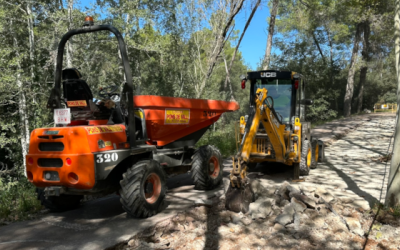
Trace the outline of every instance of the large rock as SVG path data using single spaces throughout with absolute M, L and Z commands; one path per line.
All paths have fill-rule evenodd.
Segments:
M 253 190 L 255 197 L 256 201 L 260 195 L 261 196 L 264 192 L 265 194 L 265 189 L 263 185 L 262 185 L 260 180 L 256 179 L 257 180 L 252 180 L 250 183 L 251 189 Z
M 292 206 L 296 212 L 303 212 L 307 207 L 307 205 L 306 205 L 302 202 L 298 200 L 294 197 L 293 198 L 292 196 L 291 201 Z
M 293 222 L 293 215 L 285 214 L 287 213 L 282 213 L 282 214 L 276 217 L 275 222 L 280 224 L 280 225 L 284 226 Z
M 282 199 L 279 204 L 279 207 L 284 207 L 289 204 L 291 203 L 287 200 L 286 199 Z
M 323 198 L 321 200 L 322 202 L 322 200 L 328 203 L 332 201 L 333 199 L 334 201 L 334 197 L 331 193 L 320 187 L 318 187 L 315 191 L 315 197 L 319 198 Z
M 280 186 L 280 187 L 277 192 L 277 196 L 278 195 L 282 198 L 287 199 L 285 200 L 289 200 L 289 192 L 287 188 L 290 184 L 286 181 Z
M 296 188 L 290 185 L 289 185 L 286 187 L 287 189 L 290 197 L 290 193 L 296 194 L 294 193 L 296 193 L 300 194 L 300 190 L 299 190 Z
M 295 193 L 291 193 L 292 199 L 293 197 L 307 205 L 307 207 L 314 209 L 316 205 L 316 202 L 311 198 L 310 198 L 307 196 Z
M 287 204 L 283 209 L 283 210 L 282 214 L 278 215 L 274 221 L 284 226 L 293 222 L 294 218 L 295 211 L 291 204 Z
M 286 205 L 283 209 L 282 215 L 283 214 L 285 213 L 292 216 L 294 216 L 295 212 L 295 210 L 293 206 L 293 204 L 290 204 Z
M 269 216 L 271 214 L 272 210 L 272 204 L 273 200 L 271 199 L 258 199 L 260 200 L 256 200 L 256 202 L 250 204 L 249 209 L 249 213 L 252 214 L 252 218 L 254 219 L 259 218 L 265 218 Z

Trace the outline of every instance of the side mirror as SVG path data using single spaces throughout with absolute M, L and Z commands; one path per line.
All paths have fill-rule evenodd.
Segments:
M 311 99 L 302 99 L 301 101 L 300 99 L 300 104 L 305 105 L 312 105 L 313 104 L 313 100 Z

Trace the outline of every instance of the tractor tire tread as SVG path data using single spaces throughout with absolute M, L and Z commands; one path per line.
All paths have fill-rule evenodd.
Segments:
M 219 185 L 222 180 L 223 164 L 221 153 L 219 151 L 215 146 L 209 145 L 205 145 L 197 149 L 194 154 L 193 159 L 191 171 L 191 176 L 193 181 L 195 185 L 195 189 L 202 190 L 209 190 L 213 189 Z M 212 178 L 209 174 L 209 161 L 213 156 L 217 158 L 219 165 L 220 172 L 216 178 Z
M 124 210 L 126 211 L 129 216 L 139 218 L 146 218 L 154 215 L 164 208 L 166 192 L 167 191 L 166 182 L 166 175 L 160 164 L 156 161 L 152 160 L 144 160 L 137 162 L 123 174 L 123 178 L 120 182 L 121 187 L 120 190 L 120 201 Z M 154 172 L 160 179 L 161 191 L 157 200 L 153 203 L 148 203 L 145 198 L 143 188 L 146 176 Z
M 318 164 L 318 161 L 315 160 L 316 147 L 318 147 L 318 141 L 314 139 L 313 141 L 312 139 L 311 146 L 312 153 L 311 160 L 311 164 L 310 168 L 312 169 L 316 169 Z
M 300 176 L 305 176 L 309 175 L 310 168 L 307 165 L 307 157 L 308 151 L 310 147 L 310 143 L 308 140 L 304 140 L 302 143 L 301 153 L 300 168 Z

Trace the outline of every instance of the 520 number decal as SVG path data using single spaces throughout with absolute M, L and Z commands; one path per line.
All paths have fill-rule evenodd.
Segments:
M 118 160 L 118 155 L 117 153 L 113 153 L 111 154 L 107 153 L 105 154 L 97 154 L 96 157 L 97 158 L 96 161 L 97 163 L 101 163 L 114 162 Z

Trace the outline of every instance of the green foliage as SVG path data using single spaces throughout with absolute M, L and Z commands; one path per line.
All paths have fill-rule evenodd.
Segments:
M 226 157 L 230 156 L 235 153 L 236 149 L 235 134 L 233 122 L 225 127 L 225 129 L 221 129 L 214 131 L 212 126 L 211 128 L 206 132 L 196 145 L 198 147 L 205 145 L 213 145 L 217 147 L 220 151 L 223 156 Z
M 42 209 L 42 205 L 40 203 L 36 198 L 35 187 L 24 178 L 18 181 L 11 178 L 2 178 L 0 181 L 0 220 L 5 221 L 11 221 L 24 220 L 30 218 L 31 215 L 37 213 Z
M 330 109 L 330 103 L 328 100 L 329 97 L 321 93 L 321 95 L 316 95 L 316 98 L 312 101 L 315 101 L 313 105 L 308 106 L 306 114 L 308 120 L 312 122 L 321 121 L 325 121 L 330 120 L 337 117 L 337 111 Z

